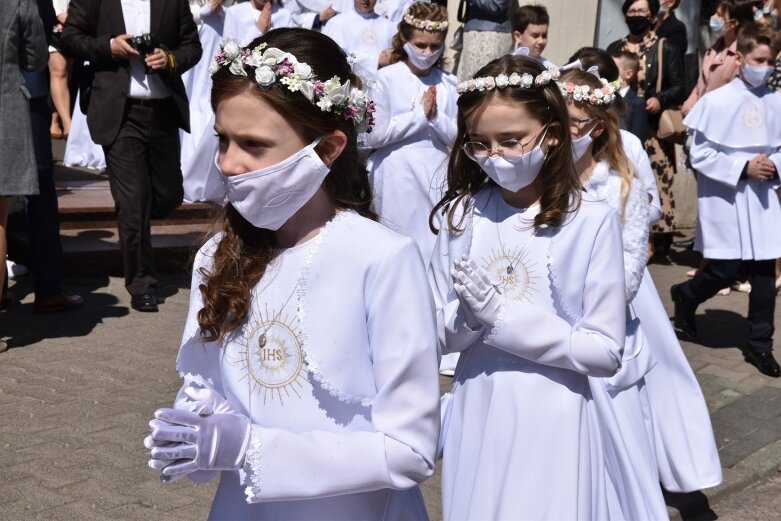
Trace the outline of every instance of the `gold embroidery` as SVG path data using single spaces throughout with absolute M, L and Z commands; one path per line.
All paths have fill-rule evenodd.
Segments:
M 536 287 L 536 279 L 540 278 L 535 272 L 536 264 L 531 262 L 526 248 L 517 247 L 508 253 L 501 246 L 499 250 L 493 249 L 488 257 L 482 259 L 482 267 L 497 281 L 503 295 L 512 300 L 531 302 L 530 293 L 540 291 Z

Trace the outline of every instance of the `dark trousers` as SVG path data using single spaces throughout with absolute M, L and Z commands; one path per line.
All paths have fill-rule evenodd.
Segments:
M 27 197 L 27 214 L 28 240 L 30 252 L 29 263 L 34 279 L 35 300 L 47 299 L 62 292 L 63 266 L 63 255 L 61 242 L 57 198 L 53 173 L 52 145 L 50 135 L 51 110 L 46 97 L 39 97 L 30 99 L 30 106 L 33 140 L 37 166 L 39 194 Z
M 774 322 L 774 315 L 776 299 L 775 280 L 775 259 L 758 261 L 752 260 L 710 260 L 708 265 L 693 278 L 680 286 L 683 296 L 699 304 L 714 296 L 720 290 L 729 286 L 746 275 L 751 285 L 748 314 L 749 331 L 747 347 L 756 352 L 770 352 L 773 346 Z
M 183 199 L 183 181 L 180 163 L 180 146 L 175 105 L 169 98 L 145 105 L 128 100 L 123 121 L 117 139 L 110 145 L 103 147 L 106 159 L 111 191 L 117 211 L 118 228 L 124 264 L 125 286 L 131 295 L 153 293 L 157 285 L 157 276 L 152 248 L 150 219 L 164 217 L 180 205 Z

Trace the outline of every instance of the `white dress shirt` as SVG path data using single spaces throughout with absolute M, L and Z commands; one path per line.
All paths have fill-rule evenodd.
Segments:
M 161 99 L 169 96 L 170 94 L 159 73 L 147 74 L 144 59 L 130 60 L 130 79 L 128 93 L 128 98 L 139 99 Z M 150 0 L 121 0 L 121 4 L 125 27 L 127 33 L 136 36 L 150 32 L 151 5 Z

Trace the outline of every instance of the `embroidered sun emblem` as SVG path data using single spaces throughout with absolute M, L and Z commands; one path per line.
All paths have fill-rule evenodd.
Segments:
M 482 266 L 497 283 L 504 296 L 512 300 L 531 302 L 530 293 L 539 291 L 536 287 L 536 279 L 540 278 L 535 273 L 536 264 L 530 262 L 527 251 L 517 247 L 508 253 L 502 249 L 492 249 L 491 254 L 482 259 Z
M 295 316 L 284 315 L 280 316 L 266 307 L 265 312 L 257 313 L 253 310 L 253 315 L 248 322 L 237 358 L 234 362 L 242 367 L 245 372 L 244 378 L 248 378 L 252 394 L 262 394 L 264 406 L 268 400 L 279 400 L 284 407 L 284 400 L 295 396 L 301 398 L 300 390 L 308 383 L 302 346 L 295 325 Z
M 367 28 L 362 35 L 362 39 L 365 44 L 370 45 L 374 45 L 377 41 L 378 37 L 374 30 Z
M 758 107 L 752 105 L 743 112 L 742 119 L 743 126 L 748 129 L 754 129 L 759 128 L 763 126 L 765 122 L 764 116 L 762 112 Z

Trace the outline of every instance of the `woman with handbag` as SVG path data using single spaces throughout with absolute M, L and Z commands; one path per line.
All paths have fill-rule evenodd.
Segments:
M 673 113 L 670 109 L 676 109 L 683 101 L 685 93 L 684 88 L 683 67 L 679 51 L 664 38 L 659 38 L 653 28 L 660 7 L 659 0 L 626 0 L 621 7 L 631 34 L 610 44 L 606 50 L 611 53 L 627 50 L 639 56 L 641 62 L 638 78 L 638 94 L 646 99 L 646 107 L 649 123 L 649 134 L 644 144 L 655 173 L 664 215 L 653 228 L 654 239 L 649 247 L 654 249 L 654 245 L 660 245 L 664 251 L 668 250 L 672 240 L 672 233 L 675 229 L 675 203 L 673 195 L 673 176 L 676 170 L 674 138 L 684 135 L 679 111 Z

